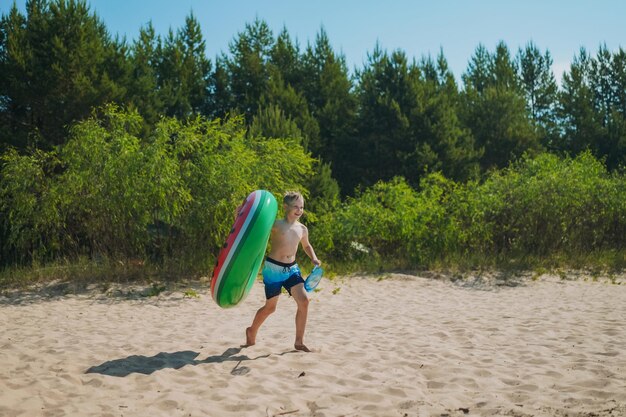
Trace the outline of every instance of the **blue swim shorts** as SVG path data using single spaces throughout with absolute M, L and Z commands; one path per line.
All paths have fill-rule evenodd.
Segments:
M 262 271 L 263 279 L 265 286 L 265 290 L 266 298 L 269 299 L 279 295 L 283 286 L 289 293 L 291 296 L 291 288 L 301 283 L 304 283 L 304 279 L 302 278 L 300 269 L 295 261 L 291 263 L 283 263 L 267 257 Z

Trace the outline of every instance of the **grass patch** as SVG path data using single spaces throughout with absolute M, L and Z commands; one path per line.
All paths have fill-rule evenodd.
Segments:
M 442 270 L 463 272 L 493 270 L 514 272 L 519 271 L 533 271 L 533 278 L 538 279 L 542 274 L 553 273 L 563 279 L 567 278 L 566 271 L 571 270 L 588 271 L 594 277 L 620 273 L 626 270 L 626 251 L 620 250 L 600 250 L 582 253 L 562 252 L 542 256 L 531 254 L 509 254 L 491 255 L 475 254 L 464 256 L 455 255 L 430 262 L 425 268 L 429 270 Z
M 359 274 L 376 275 L 378 280 L 383 280 L 391 273 L 400 271 L 411 273 L 419 271 L 443 272 L 448 276 L 459 276 L 494 271 L 516 275 L 520 272 L 530 272 L 533 280 L 539 280 L 543 274 L 553 274 L 568 280 L 569 271 L 582 271 L 585 277 L 595 282 L 606 277 L 608 283 L 619 284 L 619 275 L 626 271 L 626 250 L 605 250 L 585 253 L 560 253 L 541 256 L 524 254 L 486 255 L 477 253 L 460 255 L 456 254 L 431 260 L 426 264 L 412 264 L 403 259 L 372 256 L 346 261 L 335 259 L 324 260 L 324 278 L 332 282 L 338 277 Z M 0 271 L 0 291 L 11 289 L 25 289 L 34 285 L 56 283 L 66 283 L 69 292 L 94 284 L 104 293 L 114 284 L 145 284 L 152 285 L 148 292 L 148 296 L 156 296 L 163 291 L 161 283 L 174 283 L 181 287 L 185 297 L 195 298 L 199 295 L 194 290 L 185 288 L 187 280 L 195 281 L 207 276 L 211 270 L 208 260 L 180 261 L 157 265 L 139 260 L 120 260 L 79 258 L 72 260 L 64 260 L 44 265 L 36 263 L 31 265 L 6 267 Z M 313 267 L 303 259 L 304 271 Z
M 197 291 L 193 289 L 188 289 L 183 292 L 184 299 L 185 298 L 198 298 L 200 297 Z
M 158 283 L 152 283 L 152 285 L 145 295 L 147 297 L 154 297 L 159 295 L 164 291 L 166 290 L 166 286 L 162 284 Z
M 104 293 L 114 284 L 140 284 L 162 282 L 179 282 L 189 279 L 198 279 L 208 273 L 209 269 L 200 268 L 196 266 L 173 263 L 166 265 L 156 265 L 136 260 L 90 260 L 82 258 L 74 260 L 66 260 L 44 265 L 35 263 L 29 266 L 18 266 L 8 267 L 0 270 L 0 289 L 25 289 L 34 285 L 43 285 L 53 283 L 69 283 L 76 287 L 85 287 L 92 284 L 98 284 Z M 162 292 L 157 290 L 161 287 L 150 290 L 155 293 Z

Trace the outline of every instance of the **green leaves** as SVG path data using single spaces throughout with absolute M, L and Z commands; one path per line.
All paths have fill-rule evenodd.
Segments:
M 0 30 L 3 34 L 0 61 L 0 90 L 11 105 L 1 109 L 0 142 L 22 147 L 33 145 L 47 149 L 64 142 L 67 135 L 66 127 L 88 116 L 93 106 L 98 106 L 105 102 L 119 100 L 123 91 L 117 87 L 121 81 L 114 72 L 125 65 L 118 60 L 124 58 L 118 43 L 111 41 L 103 24 L 89 9 L 85 1 L 68 1 L 48 2 L 34 1 L 28 3 L 26 16 L 21 15 L 16 8 L 0 20 Z
M 491 223 L 492 240 L 497 251 L 510 251 L 543 255 L 558 251 L 573 252 L 607 248 L 624 243 L 623 230 L 624 225 L 619 220 L 624 214 L 620 202 L 626 197 L 623 177 L 609 175 L 603 165 L 587 152 L 573 159 L 561 159 L 553 155 L 544 154 L 534 159 L 527 157 L 522 161 L 500 174 L 494 174 L 479 189 L 482 194 L 498 196 L 496 200 L 492 200 L 479 223 L 484 222 Z
M 467 71 L 463 76 L 465 88 L 461 96 L 460 117 L 475 139 L 477 148 L 484 150 L 479 162 L 484 171 L 495 168 L 502 168 L 521 157 L 525 152 L 536 153 L 541 150 L 538 132 L 533 125 L 517 71 L 517 66 L 511 59 L 507 46 L 500 42 L 492 55 L 481 45 L 476 51 Z
M 563 132 L 560 143 L 560 149 L 572 153 L 578 153 L 588 149 L 598 158 L 605 158 L 608 169 L 615 169 L 626 164 L 626 92 L 626 54 L 622 48 L 612 54 L 603 45 L 594 59 L 583 48 L 570 66 L 570 71 L 563 75 L 563 88 L 559 95 L 559 109 L 561 125 Z
M 206 267 L 227 236 L 235 207 L 254 189 L 265 188 L 280 196 L 286 189 L 301 189 L 306 193 L 304 179 L 310 175 L 313 161 L 297 143 L 259 137 L 247 138 L 241 118 L 219 122 L 197 118 L 183 124 L 175 119 L 163 119 L 146 139 L 137 134 L 143 131 L 143 121 L 137 113 L 108 106 L 102 109 L 103 116 L 79 123 L 71 129 L 71 138 L 58 154 L 39 151 L 23 157 L 13 150 L 4 155 L 0 181 L 2 231 L 7 238 L 3 253 L 19 256 L 18 261 L 49 259 L 57 257 L 102 256 L 112 259 L 151 259 L 157 262 L 180 257 L 195 259 Z
M 484 183 L 470 182 L 462 185 L 446 179 L 439 174 L 431 174 L 423 178 L 418 192 L 400 178 L 378 183 L 346 202 L 341 210 L 325 218 L 331 225 L 333 243 L 332 252 L 342 260 L 373 258 L 399 262 L 406 266 L 428 266 L 443 260 L 472 255 L 482 255 L 486 258 L 497 256 L 536 255 L 543 258 L 555 254 L 576 254 L 621 247 L 626 244 L 626 182 L 622 176 L 608 174 L 603 164 L 587 152 L 573 159 L 544 154 L 535 158 L 527 156 L 506 170 L 492 172 Z
M 434 241 L 432 231 L 445 233 L 443 210 L 441 204 L 441 200 L 444 193 L 437 181 L 427 184 L 423 193 L 417 193 L 402 178 L 396 178 L 389 182 L 379 182 L 356 197 L 349 199 L 345 206 L 333 217 L 334 238 L 335 250 L 347 259 L 369 256 L 398 259 L 403 259 L 409 263 L 419 263 L 425 261 L 434 255 L 433 250 L 439 243 Z M 445 183 L 444 178 L 437 176 Z
M 2 164 L 3 168 L 0 174 L 0 210 L 2 245 L 0 249 L 5 257 L 14 262 L 21 262 L 32 257 L 48 258 L 59 253 L 61 242 L 58 237 L 60 222 L 57 204 L 59 199 L 58 192 L 49 179 L 49 175 L 58 167 L 59 162 L 55 154 L 36 151 L 30 155 L 22 156 L 12 149 L 2 156 Z

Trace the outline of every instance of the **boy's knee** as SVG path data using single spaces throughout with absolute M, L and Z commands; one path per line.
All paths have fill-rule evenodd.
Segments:
M 308 297 L 305 296 L 297 301 L 298 306 L 304 308 L 308 308 L 309 302 L 309 301 Z
M 271 314 L 275 312 L 277 307 L 276 304 L 266 304 L 264 307 L 264 309 L 267 314 Z

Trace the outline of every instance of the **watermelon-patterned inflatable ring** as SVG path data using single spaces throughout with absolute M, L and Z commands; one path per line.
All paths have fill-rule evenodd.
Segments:
M 248 294 L 258 273 L 264 257 L 272 227 L 275 221 L 278 207 L 275 197 L 267 190 L 256 190 L 247 197 L 241 208 L 225 244 L 218 256 L 217 263 L 214 269 L 211 282 L 211 294 L 216 303 L 223 308 L 233 307 L 242 301 Z

